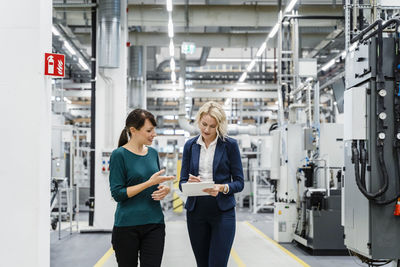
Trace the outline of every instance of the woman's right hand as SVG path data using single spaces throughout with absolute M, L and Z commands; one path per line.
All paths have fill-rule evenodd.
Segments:
M 160 184 L 164 182 L 169 181 L 175 179 L 175 177 L 173 176 L 161 176 L 165 171 L 165 169 L 163 169 L 153 174 L 148 181 L 149 181 L 151 185 L 155 185 Z
M 194 182 L 201 182 L 201 180 L 199 176 L 196 176 L 189 174 L 189 178 L 188 181 L 189 183 Z

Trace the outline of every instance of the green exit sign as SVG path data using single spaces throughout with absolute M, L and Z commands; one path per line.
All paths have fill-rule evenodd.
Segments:
M 183 42 L 181 46 L 181 52 L 184 54 L 193 54 L 195 51 L 196 47 L 195 43 L 187 42 Z

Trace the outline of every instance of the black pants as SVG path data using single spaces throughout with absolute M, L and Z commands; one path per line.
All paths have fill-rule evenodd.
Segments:
M 197 267 L 225 267 L 227 266 L 231 249 L 234 239 L 236 226 L 235 209 L 233 208 L 227 211 L 220 211 L 218 208 L 215 197 L 207 196 L 201 196 L 196 198 L 196 208 L 192 211 L 187 211 L 187 226 L 192 247 L 197 263 Z
M 114 226 L 112 234 L 112 243 L 113 247 L 119 267 L 136 267 L 138 263 L 138 255 L 139 253 L 141 267 L 160 267 L 163 253 L 165 238 L 165 224 L 146 224 L 148 225 L 143 225 L 124 227 L 116 227 Z

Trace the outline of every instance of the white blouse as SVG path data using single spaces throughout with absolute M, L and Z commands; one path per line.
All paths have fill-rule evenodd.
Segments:
M 203 140 L 201 134 L 196 142 L 201 146 L 199 161 L 199 175 L 201 180 L 204 181 L 213 181 L 213 163 L 216 146 L 218 138 L 218 135 L 215 140 L 211 142 L 207 149 Z

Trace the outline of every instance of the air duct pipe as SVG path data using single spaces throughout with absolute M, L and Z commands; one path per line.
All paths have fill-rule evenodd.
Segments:
M 176 60 L 176 66 L 179 66 L 179 68 L 186 68 L 186 66 L 191 67 L 199 67 L 205 65 L 211 49 L 210 47 L 203 47 L 201 55 L 199 59 L 200 60 L 189 60 L 184 62 L 180 62 L 183 60 Z M 158 65 L 157 70 L 159 72 L 164 70 L 170 63 L 170 59 L 166 60 L 165 60 Z M 184 63 L 184 67 L 183 65 Z
M 191 134 L 197 134 L 199 133 L 199 129 L 188 121 L 186 117 L 185 103 L 184 99 L 180 99 L 179 104 L 180 102 L 179 106 L 178 121 L 180 128 L 184 130 L 189 132 Z
M 99 0 L 99 21 L 98 19 L 99 27 L 99 68 L 119 68 L 120 48 L 120 32 L 121 8 L 121 4 L 120 0 Z
M 180 74 L 179 81 L 180 87 L 184 92 L 183 97 L 179 101 L 179 105 L 178 122 L 181 129 L 187 131 L 191 134 L 199 134 L 199 129 L 188 121 L 186 117 L 186 92 L 185 88 L 186 74 L 186 66 L 201 66 L 205 64 L 209 53 L 210 49 L 209 47 L 204 47 L 200 59 L 197 61 L 186 61 L 186 56 L 183 54 L 180 55 L 180 62 L 179 60 L 180 68 Z M 251 125 L 243 126 L 234 124 L 230 124 L 228 127 L 228 135 L 248 134 L 253 135 L 258 135 L 258 130 L 255 125 Z M 161 70 L 168 65 L 170 61 L 161 62 L 157 69 Z
M 199 133 L 199 129 L 188 121 L 186 117 L 186 92 L 185 88 L 186 76 L 186 58 L 185 54 L 180 53 L 180 65 L 179 82 L 180 88 L 178 88 L 184 91 L 183 98 L 179 99 L 179 104 L 178 121 L 180 128 L 184 130 L 189 132 L 191 134 L 195 134 Z M 162 64 L 162 62 L 159 66 L 159 68 Z
M 143 46 L 131 46 L 129 49 L 129 66 L 128 89 L 128 107 L 132 109 L 137 108 L 146 108 L 146 100 L 144 71 L 145 69 L 145 50 Z
M 199 133 L 199 129 L 191 123 L 190 124 L 186 118 L 185 103 L 184 101 L 180 100 L 179 114 L 179 118 L 178 120 L 180 128 L 184 130 L 189 132 L 191 134 L 197 134 Z M 228 127 L 228 135 L 232 136 L 236 135 L 245 134 L 254 135 L 258 135 L 258 127 L 254 125 L 249 125 L 245 126 L 233 124 L 229 124 Z
M 242 134 L 257 135 L 258 133 L 257 126 L 253 125 L 246 125 L 246 126 L 234 124 L 229 124 L 228 127 L 228 135 L 237 135 Z

